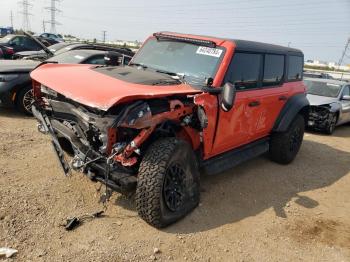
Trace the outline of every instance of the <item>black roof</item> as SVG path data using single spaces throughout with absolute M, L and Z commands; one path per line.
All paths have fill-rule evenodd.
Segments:
M 251 41 L 247 40 L 233 39 L 224 38 L 212 36 L 196 35 L 192 34 L 188 34 L 188 38 L 191 38 L 196 39 L 196 36 L 205 37 L 223 40 L 224 41 L 229 41 L 233 42 L 236 46 L 236 50 L 240 51 L 253 52 L 275 53 L 280 54 L 286 54 L 286 53 L 300 56 L 304 56 L 302 51 L 298 49 L 271 44 L 260 42 Z M 163 31 L 165 32 L 160 32 L 156 34 L 160 34 L 169 35 L 178 34 L 178 33 Z
M 286 53 L 303 56 L 303 54 L 301 50 L 293 48 L 286 47 L 278 45 L 271 44 L 259 42 L 245 40 L 233 39 L 225 39 L 228 41 L 232 41 L 236 46 L 236 50 L 239 51 L 257 52 L 272 53 L 281 53 L 285 54 Z

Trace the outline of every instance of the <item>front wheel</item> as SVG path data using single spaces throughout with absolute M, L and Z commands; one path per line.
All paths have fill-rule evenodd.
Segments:
M 336 126 L 337 120 L 337 115 L 335 114 L 331 114 L 331 116 L 330 116 L 328 124 L 325 130 L 325 133 L 329 135 L 333 134 L 334 131 Z
M 33 91 L 32 87 L 30 86 L 28 86 L 19 91 L 16 102 L 17 109 L 21 112 L 28 115 L 32 115 L 31 107 L 34 100 Z
M 278 163 L 283 164 L 288 164 L 292 162 L 296 156 L 301 146 L 304 134 L 305 128 L 305 122 L 303 116 L 298 114 L 294 119 L 290 125 L 287 131 L 282 133 L 275 133 L 271 135 L 269 155 L 271 160 Z
M 153 143 L 147 151 L 140 165 L 135 199 L 137 211 L 141 218 L 154 227 L 161 228 L 175 222 L 183 217 L 198 205 L 199 201 L 199 173 L 196 159 L 190 145 L 184 141 L 173 138 L 163 138 Z

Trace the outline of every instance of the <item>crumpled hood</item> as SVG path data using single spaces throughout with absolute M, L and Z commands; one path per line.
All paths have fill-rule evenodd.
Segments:
M 0 60 L 0 73 L 27 73 L 33 70 L 36 66 L 40 64 L 41 63 L 37 61 L 23 60 Z
M 158 84 L 154 85 L 149 84 L 150 78 L 152 77 L 149 73 L 145 78 L 147 83 L 141 81 L 140 76 L 136 77 L 134 82 L 132 76 L 126 76 L 126 71 L 120 76 L 115 76 L 101 71 L 101 68 L 96 68 L 90 65 L 64 64 L 47 64 L 39 67 L 31 73 L 32 79 L 48 87 L 70 99 L 90 107 L 106 111 L 117 103 L 126 102 L 136 99 L 163 97 L 168 95 L 185 94 L 193 94 L 201 92 L 193 88 L 190 85 L 178 83 L 174 84 L 174 82 L 170 85 L 161 79 L 165 77 L 163 74 L 157 74 L 159 79 L 153 79 Z M 170 77 L 166 76 L 168 81 L 172 81 Z
M 338 99 L 336 98 L 321 96 L 309 94 L 307 94 L 307 98 L 309 101 L 311 106 L 312 105 L 316 106 L 321 105 L 330 104 L 338 101 Z

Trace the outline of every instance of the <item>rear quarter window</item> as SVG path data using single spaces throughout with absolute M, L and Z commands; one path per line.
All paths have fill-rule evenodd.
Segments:
M 302 79 L 303 65 L 303 57 L 301 56 L 295 56 L 291 55 L 290 57 L 289 55 L 288 70 L 288 80 L 291 81 L 296 80 L 300 80 Z

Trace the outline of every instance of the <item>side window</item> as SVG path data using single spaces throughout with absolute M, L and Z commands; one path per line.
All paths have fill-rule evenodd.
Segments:
M 272 86 L 277 85 L 282 82 L 280 81 L 283 79 L 284 69 L 284 63 L 285 57 L 282 55 L 277 55 L 267 54 L 266 56 L 265 54 L 264 69 L 263 86 Z
M 82 63 L 85 64 L 91 64 L 104 65 L 105 63 L 104 55 L 97 55 L 99 56 L 95 56 L 91 58 L 90 58 L 84 62 Z
M 226 77 L 226 81 L 236 85 L 237 90 L 243 90 L 255 88 L 259 87 L 259 82 L 262 60 L 262 54 L 240 53 L 236 53 L 233 58 L 230 67 L 228 74 Z
M 301 80 L 302 76 L 303 68 L 303 57 L 299 56 L 289 56 L 288 71 L 288 80 Z
M 40 45 L 33 40 L 29 38 L 24 38 L 23 45 L 27 48 L 33 50 L 40 50 L 42 49 Z
M 21 42 L 21 37 L 17 36 L 18 37 L 15 37 L 11 40 L 9 42 L 10 45 L 15 46 L 20 46 L 22 41 Z
M 128 65 L 130 62 L 132 58 L 133 57 L 125 56 L 124 57 L 124 65 Z
M 350 96 L 350 86 L 346 86 L 343 91 L 342 96 Z

